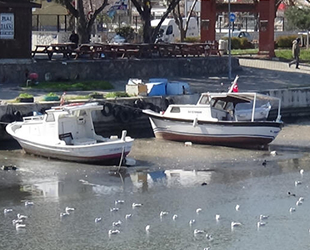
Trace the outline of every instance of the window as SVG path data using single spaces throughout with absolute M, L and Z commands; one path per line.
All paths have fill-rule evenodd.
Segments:
M 171 113 L 180 113 L 180 108 L 178 107 L 174 107 L 171 109 Z
M 173 26 L 171 25 L 169 25 L 166 32 L 166 35 L 169 35 L 173 33 Z
M 52 114 L 47 114 L 46 121 L 47 122 L 54 122 L 55 120 L 54 115 Z

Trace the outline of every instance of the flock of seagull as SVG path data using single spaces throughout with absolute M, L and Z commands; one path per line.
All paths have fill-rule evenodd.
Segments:
M 18 213 L 16 218 L 11 221 L 16 230 L 25 230 L 26 226 L 25 221 L 27 220 L 27 216 Z M 116 221 L 112 222 L 112 229 L 108 230 L 108 236 L 116 235 L 121 233 L 121 227 L 122 223 L 121 219 Z M 195 228 L 193 231 L 194 236 L 204 235 L 208 241 L 213 241 L 213 235 L 209 234 L 204 230 Z M 269 217 L 270 216 L 261 214 L 257 223 L 257 228 L 265 226 Z M 110 208 L 110 213 L 118 212 L 120 209 L 118 205 L 124 204 L 126 202 L 123 200 L 115 200 L 114 207 Z M 60 212 L 60 218 L 64 217 L 69 216 L 71 212 L 75 211 L 75 208 L 71 207 L 66 207 L 64 212 Z M 243 224 L 238 221 L 231 221 L 231 230 L 237 227 L 241 227 Z M 167 211 L 160 211 L 159 216 L 161 221 L 165 217 L 167 217 L 170 213 Z M 296 202 L 296 206 L 301 206 L 304 201 L 304 197 L 299 197 Z M 147 235 L 152 231 L 152 227 L 149 224 L 145 226 L 145 231 Z M 134 209 L 144 206 L 140 203 L 132 203 L 131 207 Z M 13 208 L 4 208 L 4 214 L 8 214 L 13 212 Z M 25 201 L 25 206 L 29 207 L 35 204 L 31 201 Z M 102 218 L 97 216 L 94 220 L 95 223 L 99 223 L 102 222 Z M 196 214 L 198 215 L 203 212 L 203 208 L 196 208 Z M 196 222 L 195 218 L 189 221 L 189 226 L 192 227 Z M 124 216 L 125 220 L 129 220 L 133 214 L 129 213 Z M 215 219 L 218 223 L 221 219 L 220 214 L 216 214 Z M 296 211 L 296 207 L 291 207 L 288 212 L 292 213 Z M 173 214 L 172 220 L 176 221 L 178 218 L 178 214 Z M 296 194 L 290 192 L 287 192 L 288 196 L 296 197 Z M 235 207 L 235 211 L 240 211 L 240 206 L 238 203 Z M 295 187 L 303 183 L 300 181 L 295 181 Z M 304 170 L 302 168 L 300 172 L 301 177 L 304 173 Z M 211 248 L 209 247 L 203 249 L 208 250 Z M 310 234 L 310 228 L 309 231 Z

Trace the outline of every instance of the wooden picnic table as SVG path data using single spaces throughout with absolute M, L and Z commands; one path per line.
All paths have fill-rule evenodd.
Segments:
M 36 56 L 34 55 L 40 53 L 47 54 L 49 59 L 51 59 L 52 55 L 50 47 L 50 45 L 34 45 L 36 46 L 35 50 L 32 51 L 32 57 Z
M 75 50 L 76 44 L 74 43 L 68 42 L 66 43 L 61 43 L 53 44 L 49 45 L 51 46 L 52 56 L 54 52 L 55 53 L 59 53 L 63 54 L 63 58 L 67 58 L 69 59 L 72 55 L 72 53 L 76 51 Z

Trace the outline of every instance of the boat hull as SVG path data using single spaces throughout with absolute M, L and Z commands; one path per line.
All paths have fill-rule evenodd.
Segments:
M 195 124 L 191 120 L 167 118 L 168 117 L 158 117 L 148 114 L 156 138 L 177 141 L 190 141 L 196 143 L 227 146 L 252 148 L 253 147 L 261 147 L 265 146 L 274 140 L 280 131 L 282 126 L 282 122 L 236 122 L 230 121 L 224 122 L 214 122 L 200 121 Z
M 90 163 L 101 162 L 107 162 L 120 159 L 122 156 L 122 154 L 124 158 L 130 151 L 132 146 L 132 141 L 124 142 L 119 142 L 108 145 L 105 143 L 98 143 L 93 145 L 77 146 L 53 146 L 35 143 L 18 138 L 14 137 L 19 143 L 26 153 L 32 154 L 45 157 L 50 158 L 69 161 Z

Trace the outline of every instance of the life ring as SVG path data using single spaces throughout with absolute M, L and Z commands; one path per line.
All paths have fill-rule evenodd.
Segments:
M 148 109 L 153 110 L 155 105 L 152 103 L 147 102 L 145 105 L 145 109 Z
M 130 109 L 128 108 L 121 108 L 120 113 L 119 111 L 118 117 L 119 121 L 123 123 L 127 123 L 132 120 L 133 115 Z
M 140 109 L 144 109 L 145 107 L 145 101 L 142 99 L 137 99 L 137 101 L 136 99 L 134 103 L 135 107 L 136 107 Z
M 113 107 L 111 103 L 106 103 L 103 105 L 103 109 L 101 111 L 102 114 L 107 117 L 112 115 Z

